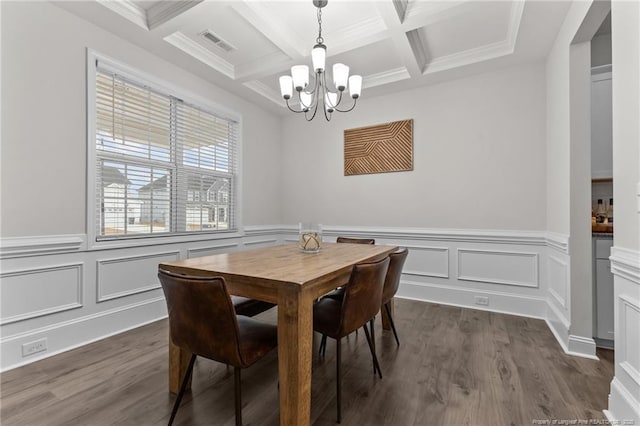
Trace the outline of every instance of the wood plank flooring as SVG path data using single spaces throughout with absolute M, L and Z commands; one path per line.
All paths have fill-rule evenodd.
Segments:
M 370 356 L 363 333 L 343 339 L 343 425 L 531 425 L 535 419 L 602 419 L 613 374 L 613 356 L 611 351 L 599 351 L 600 362 L 565 355 L 543 321 L 487 312 L 406 300 L 397 300 L 395 313 L 401 346 L 397 348 L 391 332 L 383 331 L 378 319 L 376 330 L 376 344 L 384 379 L 374 376 Z M 164 320 L 2 374 L 0 393 L 1 425 L 167 425 L 174 398 L 168 394 L 167 348 L 168 322 Z M 192 392 L 186 394 L 174 425 L 234 425 L 233 369 L 199 357 L 195 367 Z M 242 373 L 244 425 L 279 425 L 277 379 L 277 350 Z M 317 425 L 335 425 L 335 342 L 329 339 L 325 360 L 317 358 L 318 335 L 314 347 L 312 394 L 312 424 Z M 277 314 L 272 310 L 257 318 L 275 323 Z

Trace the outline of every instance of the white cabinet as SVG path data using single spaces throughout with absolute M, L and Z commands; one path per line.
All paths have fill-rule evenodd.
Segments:
M 614 291 L 613 287 L 614 283 L 613 276 L 611 272 L 609 257 L 613 241 L 610 237 L 596 237 L 594 239 L 594 261 L 595 271 L 594 275 L 595 293 L 596 319 L 595 335 L 598 339 L 614 341 Z
M 592 179 L 605 178 L 611 178 L 613 175 L 612 158 L 612 97 L 611 72 L 596 74 L 592 75 L 591 98 L 591 163 Z

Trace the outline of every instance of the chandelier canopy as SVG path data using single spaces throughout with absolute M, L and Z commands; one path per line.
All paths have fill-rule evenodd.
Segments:
M 320 103 L 326 120 L 330 121 L 333 111 L 348 112 L 354 109 L 361 92 L 363 78 L 359 75 L 349 75 L 349 67 L 341 63 L 333 64 L 333 89 L 328 85 L 325 71 L 326 49 L 322 35 L 322 8 L 327 5 L 328 0 L 313 0 L 313 4 L 317 8 L 318 30 L 318 36 L 312 51 L 312 63 L 314 71 L 314 80 L 309 84 L 309 69 L 307 65 L 296 65 L 291 67 L 291 75 L 282 75 L 279 80 L 281 93 L 290 111 L 297 113 L 303 113 L 307 121 L 314 120 Z M 353 104 L 347 109 L 339 109 L 344 91 L 348 88 Z M 299 101 L 299 109 L 292 108 L 289 101 L 293 95 L 294 87 Z

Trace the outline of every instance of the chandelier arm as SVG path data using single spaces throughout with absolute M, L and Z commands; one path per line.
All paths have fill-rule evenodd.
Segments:
M 335 108 L 335 110 L 342 113 L 347 112 L 348 112 L 352 111 L 355 107 L 357 102 L 357 98 L 353 98 L 353 102 L 352 106 L 348 109 L 344 110 L 341 110 L 337 108 Z
M 290 111 L 291 111 L 295 113 L 301 113 L 305 111 L 301 110 L 299 111 L 294 109 L 290 106 L 289 101 L 288 99 L 285 99 L 286 103 L 286 105 Z
M 308 118 L 307 113 L 309 111 L 305 112 L 305 119 L 308 121 L 312 121 L 315 117 L 317 112 L 318 106 L 317 102 L 316 104 L 312 114 L 311 118 Z

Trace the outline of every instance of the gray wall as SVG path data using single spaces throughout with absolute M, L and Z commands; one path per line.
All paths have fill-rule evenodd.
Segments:
M 2 193 L 1 224 L 3 237 L 80 234 L 86 230 L 86 107 L 85 49 L 89 47 L 141 71 L 179 86 L 187 92 L 194 93 L 239 113 L 243 116 L 242 217 L 244 224 L 274 224 L 280 221 L 280 120 L 275 116 L 158 58 L 135 46 L 47 2 L 2 2 L 2 128 L 1 189 Z
M 344 115 L 336 115 L 328 125 L 323 119 L 308 124 L 302 117 L 292 115 L 283 121 L 283 197 L 286 210 L 282 212 L 285 224 L 307 220 L 319 220 L 332 225 L 396 226 L 426 228 L 501 229 L 514 230 L 545 230 L 545 116 L 544 69 L 542 64 L 533 64 L 474 76 L 432 86 L 381 97 L 367 98 L 366 89 L 356 110 Z M 403 119 L 414 119 L 414 171 L 406 172 L 353 176 L 343 176 L 343 130 Z

